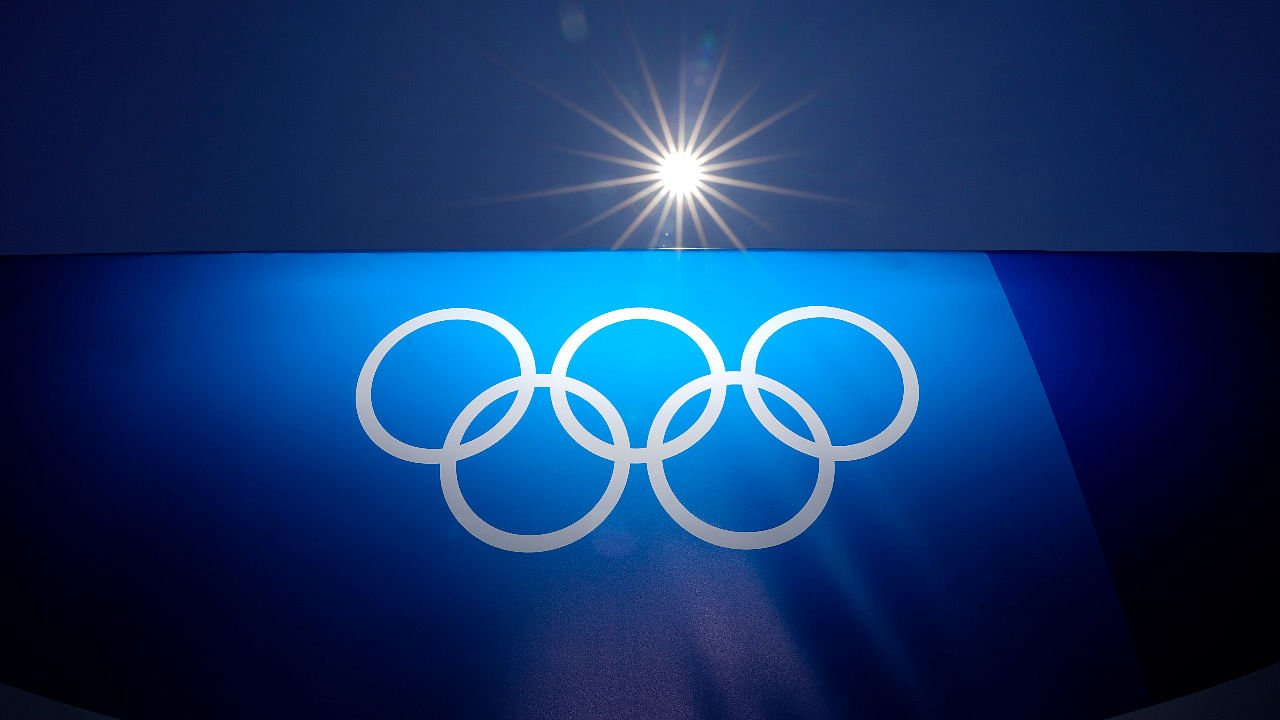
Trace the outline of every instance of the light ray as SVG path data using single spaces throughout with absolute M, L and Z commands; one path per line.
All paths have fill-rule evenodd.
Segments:
M 640 175 L 576 185 L 565 186 L 543 190 L 495 198 L 480 202 L 484 203 L 495 203 L 506 202 L 568 194 L 641 183 L 650 180 L 660 180 L 662 176 L 658 173 L 650 173 Z
M 676 249 L 682 249 L 683 221 L 683 215 L 685 200 L 683 196 L 677 195 L 676 200 L 675 220 L 676 230 Z
M 690 215 L 700 240 L 701 245 L 704 249 L 708 247 L 707 238 L 695 203 L 692 202 L 688 203 Z
M 662 156 L 647 148 L 616 128 L 557 92 L 544 86 L 531 78 L 516 70 L 499 59 L 494 58 L 495 62 L 535 89 L 558 102 L 646 156 L 659 163 L 662 161 Z
M 612 249 L 616 249 L 622 245 L 630 236 L 643 222 L 653 210 L 661 199 L 663 194 L 659 193 L 649 202 L 643 210 L 624 231 L 612 247 Z
M 746 250 L 745 246 L 741 241 L 734 233 L 699 190 L 694 190 L 692 194 L 703 206 L 714 221 L 739 250 Z
M 769 224 L 712 186 L 705 183 L 701 185 L 700 190 L 716 198 L 726 205 L 754 222 L 761 227 L 766 230 L 772 231 L 774 229 Z
M 789 158 L 801 156 L 807 154 L 802 152 L 792 152 L 790 153 L 782 153 L 711 164 L 701 165 L 700 169 L 704 172 L 712 172 L 739 167 L 761 164 Z M 646 168 L 651 167 L 646 164 Z M 699 160 L 705 159 L 700 157 Z
M 701 180 L 708 183 L 716 183 L 734 186 L 782 195 L 817 200 L 847 204 L 852 203 L 848 199 L 771 185 L 730 178 L 722 176 L 703 174 Z
M 750 98 L 754 95 L 764 81 L 760 80 L 744 94 L 744 95 L 728 112 L 701 143 L 697 147 L 693 152 L 694 155 L 700 157 L 705 150 L 736 115 Z
M 691 118 L 686 18 L 681 16 L 677 87 L 674 119 L 666 111 L 631 18 L 623 11 L 626 29 L 645 87 L 639 94 L 647 94 L 657 116 L 656 125 L 641 112 L 642 101 L 633 102 L 599 62 L 594 65 L 637 128 L 626 133 L 562 94 L 511 68 L 497 57 L 494 61 L 523 82 L 595 125 L 639 154 L 635 157 L 551 144 L 553 150 L 642 171 L 629 176 L 527 192 L 480 202 L 500 202 L 547 197 L 641 184 L 645 186 L 559 236 L 557 242 L 597 225 L 643 202 L 643 209 L 631 219 L 611 247 L 617 249 L 656 216 L 648 246 L 656 247 L 669 222 L 673 222 L 674 249 L 684 249 L 685 209 L 702 248 L 712 247 L 703 211 L 736 249 L 745 250 L 745 245 L 722 214 L 722 204 L 765 230 L 773 231 L 771 225 L 721 190 L 733 187 L 791 197 L 839 203 L 852 203 L 844 198 L 722 175 L 723 171 L 761 165 L 807 153 L 776 153 L 712 162 L 812 102 L 824 89 L 813 91 L 726 140 L 720 140 L 764 83 L 764 77 L 754 83 L 703 137 L 734 40 L 734 30 L 730 28 L 695 117 Z
M 556 151 L 600 160 L 612 163 L 655 172 L 661 172 L 662 166 L 656 163 L 640 161 L 622 157 L 553 144 L 546 146 Z
M 726 42 L 709 85 L 701 107 L 690 134 L 687 147 L 693 147 L 697 142 L 697 137 L 706 118 L 710 104 L 715 92 L 727 59 L 728 54 L 733 38 L 731 33 Z
M 671 193 L 666 193 L 666 199 L 649 243 L 651 249 L 655 247 L 659 236 L 669 216 L 674 201 L 674 197 Z
M 656 110 L 666 143 L 668 152 L 675 152 L 675 146 L 670 127 L 664 111 L 654 82 L 649 70 L 637 36 L 628 16 L 626 22 L 629 36 L 632 44 L 652 101 Z
M 666 149 L 660 140 L 630 101 L 626 97 L 621 90 L 603 68 L 599 69 L 606 82 L 629 114 L 636 122 L 652 143 L 657 152 L 664 153 Z
M 802 107 L 823 92 L 822 88 L 800 99 L 749 129 L 705 154 L 700 156 L 703 161 L 709 161 L 746 140 Z
M 685 152 L 687 148 L 687 139 L 685 134 L 686 126 L 687 83 L 686 60 L 687 62 L 685 19 L 682 12 L 680 38 L 680 56 L 678 70 L 677 138 L 676 152 Z
M 662 184 L 660 180 L 637 192 L 583 223 L 560 235 L 556 241 L 561 241 L 610 217 L 644 197 L 660 190 Z

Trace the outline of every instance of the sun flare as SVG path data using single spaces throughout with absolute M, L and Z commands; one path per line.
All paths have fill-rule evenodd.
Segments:
M 702 247 L 710 247 L 704 214 L 734 247 L 746 249 L 720 210 L 727 208 L 768 231 L 770 226 L 719 188 L 732 188 L 814 200 L 847 203 L 847 199 L 732 177 L 723 171 L 769 163 L 797 155 L 790 153 L 716 160 L 813 100 L 821 91 L 812 92 L 726 140 L 715 143 L 759 87 L 752 88 L 713 125 L 709 121 L 709 112 L 732 42 L 725 42 L 696 116 L 690 128 L 685 73 L 679 75 L 678 109 L 673 123 L 669 118 L 634 31 L 628 26 L 628 32 L 657 122 L 657 131 L 602 68 L 603 79 L 642 134 L 630 135 L 562 94 L 498 61 L 517 77 L 629 147 L 636 155 L 628 157 L 559 146 L 556 150 L 642 171 L 638 174 L 606 180 L 546 189 L 504 197 L 498 201 L 520 200 L 638 185 L 644 186 L 616 204 L 559 236 L 562 240 L 628 210 L 635 216 L 612 245 L 620 248 L 657 211 L 648 247 L 658 246 L 660 236 L 673 235 L 675 249 L 686 247 L 684 231 L 686 217 L 691 223 Z M 670 219 L 674 232 L 664 232 Z
M 663 190 L 670 194 L 687 197 L 695 190 L 701 190 L 702 163 L 698 157 L 686 151 L 679 151 L 668 154 L 664 157 L 659 170 Z

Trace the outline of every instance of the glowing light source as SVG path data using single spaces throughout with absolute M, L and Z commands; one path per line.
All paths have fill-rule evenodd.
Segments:
M 684 71 L 680 72 L 678 104 L 674 123 L 670 122 L 638 40 L 628 21 L 628 32 L 657 122 L 657 131 L 601 67 L 603 79 L 642 134 L 630 135 L 558 92 L 497 61 L 517 77 L 635 151 L 639 157 L 626 157 L 580 149 L 556 147 L 561 151 L 643 171 L 630 176 L 527 192 L 495 199 L 501 201 L 528 199 L 638 185 L 644 187 L 560 236 L 560 241 L 628 210 L 636 214 L 612 246 L 621 247 L 650 217 L 657 217 L 648 245 L 656 246 L 659 236 L 674 236 L 675 248 L 683 248 L 686 216 L 703 247 L 710 246 L 703 213 L 735 248 L 745 246 L 713 203 L 718 203 L 766 230 L 772 229 L 763 220 L 713 185 L 813 200 L 848 203 L 842 198 L 723 175 L 726 170 L 765 164 L 795 155 L 788 153 L 715 160 L 809 103 L 821 92 L 812 92 L 726 140 L 715 143 L 760 86 L 750 88 L 704 136 L 704 127 L 732 42 L 725 43 L 691 129 L 687 127 L 687 84 Z M 668 220 L 674 223 L 673 234 L 666 231 Z
M 688 152 L 681 151 L 668 154 L 661 163 L 659 172 L 663 190 L 674 195 L 686 197 L 696 189 L 701 189 L 702 164 L 697 157 Z

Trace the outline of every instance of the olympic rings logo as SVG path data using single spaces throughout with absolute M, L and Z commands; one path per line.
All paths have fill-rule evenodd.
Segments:
M 784 543 L 804 532 L 823 510 L 832 492 L 835 462 L 857 460 L 881 452 L 900 439 L 913 421 L 919 402 L 919 382 L 913 363 L 900 343 L 881 326 L 862 316 L 838 307 L 812 306 L 787 310 L 763 323 L 747 341 L 738 371 L 727 371 L 717 348 L 703 331 L 687 319 L 667 311 L 641 307 L 616 310 L 594 318 L 571 334 L 559 351 L 548 374 L 537 373 L 531 347 L 515 327 L 495 314 L 468 308 L 442 309 L 422 314 L 396 327 L 375 346 L 363 365 L 356 384 L 356 410 L 364 431 L 381 450 L 406 462 L 439 465 L 444 498 L 452 514 L 467 531 L 485 543 L 504 550 L 531 553 L 558 549 L 581 539 L 601 524 L 620 500 L 632 464 L 645 464 L 655 496 L 671 518 L 689 533 L 709 543 L 731 549 L 761 549 Z M 573 440 L 590 452 L 615 464 L 603 497 L 582 518 L 559 530 L 541 534 L 519 534 L 500 530 L 479 517 L 465 501 L 458 482 L 457 462 L 485 451 L 506 436 L 522 418 L 536 388 L 549 388 L 556 418 Z M 734 531 L 713 526 L 691 513 L 676 496 L 668 483 L 663 462 L 695 445 L 720 417 L 728 386 L 741 386 L 751 411 L 769 433 L 788 446 L 820 461 L 815 489 L 798 513 L 775 528 L 753 531 Z M 416 447 L 394 437 L 380 424 L 372 404 L 372 384 L 379 365 L 390 350 L 406 336 L 430 324 L 456 320 L 474 322 L 496 330 L 511 344 L 519 362 L 519 375 L 490 386 L 468 403 L 453 422 L 441 448 Z M 872 437 L 852 444 L 834 445 L 817 413 L 795 392 L 776 380 L 756 373 L 756 360 L 765 342 L 778 330 L 794 322 L 816 318 L 836 319 L 866 330 L 890 351 L 902 376 L 904 390 L 900 408 L 888 426 Z M 710 373 L 681 386 L 661 406 L 651 424 L 645 446 L 633 448 L 619 412 L 599 391 L 567 374 L 573 355 L 590 336 L 606 327 L 629 320 L 648 320 L 668 325 L 686 334 L 704 354 Z M 612 439 L 609 443 L 588 432 L 573 414 L 568 401 L 569 392 L 587 402 L 603 417 Z M 703 391 L 710 391 L 707 405 L 693 425 L 672 440 L 665 439 L 669 423 L 682 406 Z M 765 390 L 788 404 L 806 424 L 813 439 L 805 439 L 782 424 L 765 405 L 759 391 Z M 509 410 L 491 429 L 463 443 L 470 425 L 487 406 L 513 392 L 516 396 Z

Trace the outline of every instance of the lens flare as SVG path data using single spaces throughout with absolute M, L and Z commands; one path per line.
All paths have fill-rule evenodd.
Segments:
M 624 212 L 635 215 L 612 247 L 621 247 L 650 218 L 657 215 L 649 246 L 657 245 L 659 237 L 669 237 L 667 221 L 674 222 L 674 247 L 683 248 L 686 215 L 704 248 L 710 246 L 703 213 L 733 246 L 742 249 L 746 247 L 716 206 L 727 208 L 769 232 L 773 228 L 716 186 L 814 200 L 849 204 L 848 199 L 724 175 L 724 171 L 766 164 L 799 154 L 789 153 L 718 159 L 752 140 L 755 136 L 811 102 L 821 91 L 811 92 L 725 140 L 719 139 L 761 85 L 757 82 L 715 122 L 709 114 L 732 44 L 732 35 L 724 43 L 691 127 L 687 122 L 689 113 L 684 57 L 682 52 L 675 119 L 669 118 L 638 39 L 628 19 L 627 30 L 653 111 L 649 121 L 602 67 L 598 67 L 607 85 L 641 133 L 626 133 L 589 109 L 494 58 L 497 62 L 521 80 L 630 148 L 637 156 L 627 157 L 581 149 L 553 146 L 557 150 L 643 171 L 631 176 L 527 192 L 493 199 L 497 201 L 521 200 L 645 184 L 643 188 L 558 237 L 557 242 Z
M 702 163 L 698 158 L 687 152 L 682 151 L 668 154 L 661 163 L 659 173 L 663 189 L 669 193 L 679 196 L 687 196 L 695 190 L 701 188 L 702 170 Z

